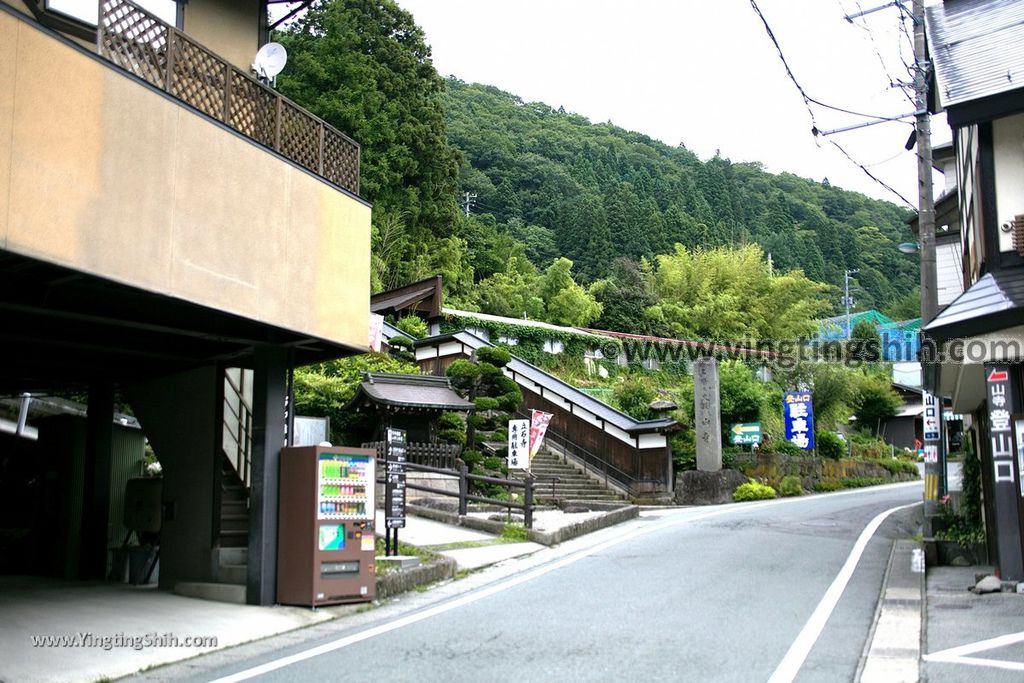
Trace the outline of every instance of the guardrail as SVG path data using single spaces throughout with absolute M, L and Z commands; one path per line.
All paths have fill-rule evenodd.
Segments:
M 506 479 L 470 474 L 466 466 L 462 465 L 456 470 L 451 470 L 406 462 L 404 467 L 408 470 L 443 475 L 457 479 L 459 483 L 459 492 L 455 493 L 451 491 L 406 481 L 406 488 L 448 497 L 458 498 L 459 503 L 458 514 L 464 517 L 468 512 L 468 503 L 471 501 L 524 511 L 524 527 L 532 530 L 533 522 L 534 492 L 535 485 L 533 477 L 528 477 L 523 480 Z M 523 502 L 519 503 L 469 494 L 469 481 L 480 481 L 513 488 L 520 488 L 524 490 Z M 377 472 L 384 472 L 383 460 L 378 458 Z M 377 483 L 384 484 L 386 479 L 378 478 Z
M 334 184 L 359 195 L 360 145 L 324 121 L 218 56 L 182 32 L 128 0 L 100 0 L 97 38 L 98 53 L 112 63 L 251 139 L 267 147 Z

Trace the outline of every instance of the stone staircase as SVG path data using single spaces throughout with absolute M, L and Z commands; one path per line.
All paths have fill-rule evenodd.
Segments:
M 603 485 L 570 461 L 564 463 L 561 457 L 543 449 L 532 459 L 531 471 L 538 480 L 535 489 L 535 498 L 538 503 L 548 503 L 567 500 L 609 501 L 623 501 L 623 495 Z M 552 478 L 559 479 L 552 484 Z

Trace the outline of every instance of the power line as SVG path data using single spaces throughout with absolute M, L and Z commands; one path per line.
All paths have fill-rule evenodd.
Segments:
M 812 133 L 817 143 L 819 129 L 811 104 L 813 103 L 823 107 L 855 115 L 882 120 L 884 117 L 854 112 L 824 104 L 810 97 L 795 77 L 771 28 L 755 0 L 750 0 L 751 6 L 759 17 L 783 64 L 787 75 L 802 97 L 812 123 Z M 835 147 L 851 162 L 861 169 L 866 175 L 878 184 L 899 198 L 910 207 L 917 206 L 908 200 L 900 193 L 876 176 L 866 167 L 851 156 L 843 147 L 833 140 L 828 141 Z
M 798 90 L 804 100 L 813 121 L 814 117 L 810 109 L 810 103 L 815 104 L 824 108 L 856 116 L 884 120 L 886 117 L 856 111 L 828 104 L 810 96 L 796 79 L 771 28 L 757 4 L 755 0 L 750 0 L 751 5 L 761 20 L 768 36 L 772 42 L 785 68 L 787 75 Z
M 912 103 L 914 103 L 914 99 L 907 90 L 907 86 L 893 77 L 876 41 L 874 32 L 867 23 L 856 23 L 850 18 L 848 13 L 843 6 L 842 0 L 837 0 L 837 2 L 850 23 L 856 25 L 867 33 L 873 49 L 879 61 L 883 71 L 888 79 L 891 87 L 899 87 L 904 96 Z M 908 75 L 912 75 L 912 71 L 910 66 L 903 58 L 901 48 L 898 55 L 905 68 L 907 69 Z M 860 2 L 856 1 L 855 3 L 859 11 L 863 14 L 863 8 Z M 900 21 L 900 26 L 905 30 L 903 26 L 903 19 L 901 14 Z

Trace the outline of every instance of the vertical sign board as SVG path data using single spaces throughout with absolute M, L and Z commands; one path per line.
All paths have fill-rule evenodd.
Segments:
M 405 528 L 406 476 L 406 469 L 405 464 L 407 460 L 406 445 L 406 430 L 388 428 L 387 436 L 385 495 L 385 525 L 387 529 Z
M 529 443 L 530 421 L 526 419 L 514 419 L 508 421 L 508 466 L 509 470 L 518 469 L 528 469 L 530 461 L 529 454 Z
M 941 494 L 940 488 L 941 474 L 937 467 L 939 463 L 939 450 L 940 428 L 939 423 L 940 405 L 935 395 L 925 391 L 922 395 L 923 406 L 924 410 L 922 420 L 923 442 L 923 450 L 925 466 L 925 485 L 924 498 L 929 501 L 938 501 Z
M 999 569 L 1004 580 L 1021 581 L 1024 577 L 1024 566 L 1018 509 L 1018 490 L 1014 457 L 1014 437 L 1011 416 L 1020 410 L 1019 401 L 1009 365 L 985 363 L 988 428 L 992 459 L 997 556 Z
M 784 394 L 783 406 L 785 429 L 785 438 L 802 450 L 811 450 L 815 449 L 812 396 L 810 392 L 788 392 Z

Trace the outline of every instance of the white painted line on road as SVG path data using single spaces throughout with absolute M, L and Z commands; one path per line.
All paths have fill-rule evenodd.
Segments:
M 891 508 L 881 513 L 871 520 L 861 533 L 843 566 L 782 660 L 770 678 L 768 683 L 789 683 L 793 681 L 822 632 L 828 620 L 843 594 L 869 541 L 884 521 L 895 512 L 921 504 L 920 502 Z
M 536 569 L 475 591 L 449 601 L 345 637 L 214 680 L 209 683 L 238 683 L 379 636 L 471 604 L 488 597 L 500 593 L 605 550 L 656 531 L 733 513 L 755 510 L 760 508 L 799 503 L 824 497 L 824 496 L 777 499 L 763 502 L 737 504 L 707 512 L 675 519 L 669 519 L 639 528 L 596 545 L 573 553 Z M 829 497 L 867 493 L 870 489 L 859 489 L 828 494 Z M 882 514 L 882 518 L 897 510 L 920 503 L 894 508 Z M 904 487 L 908 484 L 896 484 L 884 488 Z
M 1024 672 L 1024 662 L 990 659 L 966 656 L 984 651 L 1015 644 L 1024 641 L 1024 632 L 1017 632 L 947 649 L 926 655 L 922 658 L 927 662 L 958 664 L 998 668 Z

